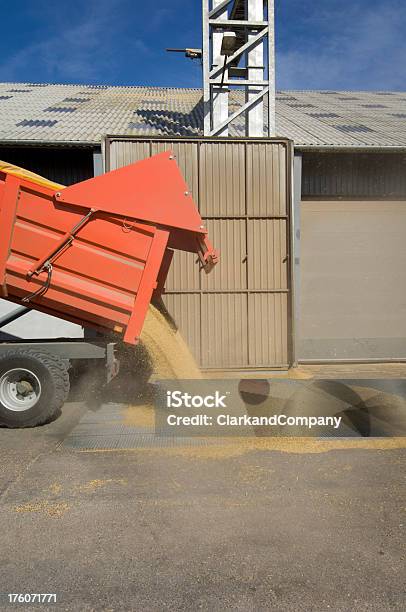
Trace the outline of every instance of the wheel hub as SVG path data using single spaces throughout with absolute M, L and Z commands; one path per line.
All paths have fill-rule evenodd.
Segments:
M 34 390 L 34 389 L 31 383 L 27 380 L 22 380 L 16 383 L 16 390 L 18 394 L 24 397 L 25 397 L 31 394 Z
M 33 407 L 39 400 L 41 393 L 41 385 L 39 380 L 35 373 L 29 370 L 21 368 L 16 368 L 6 371 L 0 378 L 0 401 L 3 406 L 9 410 L 14 411 L 24 411 Z

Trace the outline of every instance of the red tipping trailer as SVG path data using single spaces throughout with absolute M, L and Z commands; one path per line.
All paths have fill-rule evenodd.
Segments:
M 209 272 L 218 259 L 211 245 L 194 201 L 171 153 L 163 153 L 156 156 L 57 191 L 10 174 L 0 173 L 0 282 L 2 297 L 85 326 L 122 333 L 125 342 L 135 344 L 138 340 L 152 295 L 159 296 L 163 290 L 174 249 L 197 253 L 204 268 Z
M 175 248 L 197 254 L 203 267 L 208 273 L 217 262 L 218 255 L 209 241 L 200 215 L 172 153 L 166 152 L 69 187 L 55 187 L 29 177 L 0 168 L 0 294 L 6 300 L 103 332 L 116 332 L 126 343 L 134 344 L 138 342 L 150 302 L 161 295 Z M 4 375 L 4 343 L 0 357 L 0 424 L 5 421 L 1 410 L 8 401 L 14 412 L 23 411 L 23 399 L 36 387 L 35 378 Z M 66 358 L 71 359 L 72 350 L 65 342 Z M 0 327 L 13 319 L 7 316 Z M 51 344 L 53 355 L 57 345 Z M 41 345 L 41 353 L 49 351 Z M 10 356 L 9 344 L 6 355 Z

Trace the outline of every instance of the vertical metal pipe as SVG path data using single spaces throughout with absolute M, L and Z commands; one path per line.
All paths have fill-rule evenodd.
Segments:
M 229 110 L 229 89 L 227 85 L 218 86 L 213 84 L 212 88 L 213 120 L 213 129 L 219 126 L 228 118 Z M 221 67 L 224 63 L 224 56 L 221 55 L 221 49 L 223 37 L 223 31 L 214 30 L 212 34 L 212 68 L 216 68 Z M 228 13 L 227 8 L 217 16 L 220 19 L 228 19 Z M 224 137 L 228 136 L 228 128 L 224 128 L 218 135 Z M 213 9 L 220 5 L 224 0 L 213 0 Z M 224 80 L 227 81 L 228 77 L 228 70 L 225 70 L 223 76 Z
M 254 82 L 261 82 L 264 78 L 264 43 L 263 40 L 247 53 L 247 64 L 248 80 Z M 247 137 L 264 137 L 264 109 L 263 98 L 261 101 L 257 102 L 251 109 L 247 111 L 246 130 Z M 248 0 L 248 21 L 256 22 L 264 20 L 264 4 L 263 0 Z M 249 86 L 246 91 L 246 101 L 252 100 L 263 88 L 261 87 Z M 252 40 L 258 33 L 256 30 L 250 30 L 248 37 L 248 41 Z
M 204 135 L 209 137 L 211 130 L 211 123 L 212 125 L 211 117 L 212 113 L 211 96 L 211 89 L 209 81 L 210 65 L 210 39 L 209 16 L 209 0 L 203 0 L 202 5 L 203 9 L 202 13 L 203 35 L 202 47 L 203 53 L 202 59 L 203 63 L 203 78 L 204 96 L 203 100 L 204 108 Z
M 269 23 L 268 42 L 267 79 L 269 83 L 268 110 L 268 136 L 272 137 L 276 135 L 276 81 L 275 58 L 275 19 L 274 0 L 267 0 L 267 10 L 268 14 L 267 18 Z
M 300 336 L 301 296 L 300 255 L 301 225 L 300 219 L 301 215 L 302 170 L 302 155 L 296 152 L 294 155 L 293 166 L 293 192 L 291 218 L 292 229 L 291 234 L 292 245 L 291 250 L 293 260 L 292 271 L 292 283 L 293 303 L 292 311 L 293 323 L 292 327 L 293 331 L 293 365 L 297 364 L 300 348 Z

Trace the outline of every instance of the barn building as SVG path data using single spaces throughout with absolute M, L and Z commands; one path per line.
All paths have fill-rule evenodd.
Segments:
M 60 183 L 71 184 L 142 158 L 167 147 L 174 148 L 183 171 L 223 257 L 221 265 L 209 281 L 180 258 L 170 276 L 166 300 L 201 365 L 208 370 L 256 371 L 285 368 L 297 362 L 372 361 L 406 360 L 406 92 L 279 91 L 276 98 L 276 139 L 246 139 L 238 119 L 231 125 L 229 141 L 202 137 L 203 109 L 201 89 L 187 89 L 10 83 L 1 83 L 0 88 L 0 158 L 36 172 Z

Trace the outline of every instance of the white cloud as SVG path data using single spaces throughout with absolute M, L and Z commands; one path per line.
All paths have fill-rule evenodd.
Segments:
M 396 0 L 389 0 L 381 5 L 365 4 L 352 5 L 348 10 L 332 11 L 325 10 L 321 12 L 314 5 L 314 15 L 309 15 L 306 26 L 307 31 L 325 31 L 321 41 L 318 36 L 313 40 L 304 34 L 296 39 L 294 49 L 282 49 L 277 55 L 278 89 L 320 89 L 377 90 L 381 89 L 406 90 L 406 6 Z
M 40 42 L 34 42 L 22 48 L 10 57 L 4 59 L 0 66 L 0 79 L 4 81 L 21 80 L 21 74 L 27 74 L 31 69 L 34 74 L 40 72 L 43 79 L 54 81 L 90 81 L 99 80 L 101 75 L 114 74 L 114 68 L 120 58 L 109 52 L 111 40 L 120 28 L 122 21 L 120 10 L 123 0 L 88 0 L 83 6 L 83 13 L 68 15 L 56 10 L 54 5 L 44 5 L 41 14 L 44 23 L 43 38 Z

